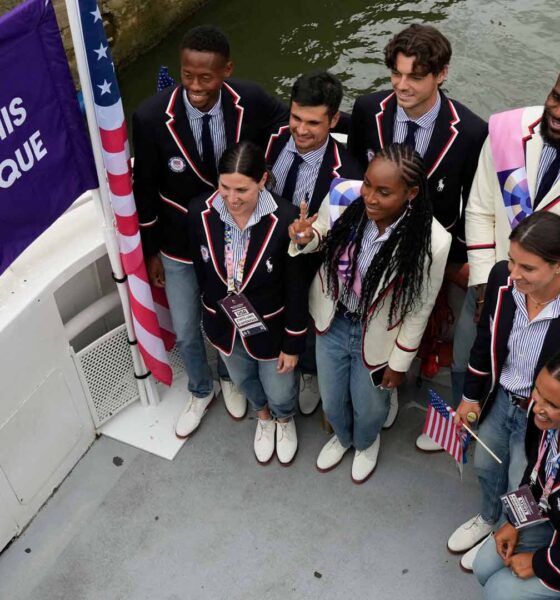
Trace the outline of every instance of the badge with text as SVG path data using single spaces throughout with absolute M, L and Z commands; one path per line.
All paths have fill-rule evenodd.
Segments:
M 519 529 L 537 524 L 548 520 L 548 518 L 543 516 L 528 485 L 524 485 L 518 489 L 501 496 L 500 498 L 510 520 L 516 529 Z
M 266 326 L 252 305 L 244 294 L 231 294 L 218 302 L 223 310 L 239 332 L 242 337 L 249 337 L 264 332 L 268 330 Z

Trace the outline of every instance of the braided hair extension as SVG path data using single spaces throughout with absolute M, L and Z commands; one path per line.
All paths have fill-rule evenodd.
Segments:
M 361 295 L 358 311 L 365 324 L 383 307 L 386 291 L 389 285 L 393 286 L 388 323 L 393 324 L 401 320 L 417 306 L 424 285 L 424 263 L 428 258 L 428 273 L 432 263 L 431 244 L 432 206 L 428 196 L 426 172 L 422 159 L 410 146 L 394 143 L 379 151 L 372 160 L 387 160 L 392 162 L 400 169 L 402 178 L 408 187 L 419 187 L 419 192 L 406 209 L 403 218 L 373 259 L 362 282 Z M 325 241 L 324 263 L 327 276 L 327 290 L 332 299 L 337 297 L 339 288 L 338 269 L 339 260 L 348 245 L 351 264 L 347 289 L 352 289 L 364 232 L 368 219 L 365 210 L 364 200 L 361 196 L 349 206 L 334 224 Z M 382 300 L 370 311 L 376 292 L 380 285 Z

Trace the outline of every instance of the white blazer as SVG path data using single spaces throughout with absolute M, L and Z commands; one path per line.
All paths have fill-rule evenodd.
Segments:
M 432 225 L 432 264 L 428 274 L 427 264 L 425 265 L 424 286 L 422 297 L 415 310 L 398 323 L 388 325 L 388 317 L 391 300 L 392 288 L 382 297 L 378 288 L 371 310 L 375 308 L 380 301 L 384 299 L 383 305 L 378 312 L 364 328 L 362 347 L 362 357 L 365 365 L 371 372 L 389 367 L 395 371 L 407 372 L 416 354 L 429 317 L 442 283 L 447 256 L 451 245 L 451 235 L 433 218 Z M 309 297 L 309 310 L 315 322 L 316 331 L 320 335 L 327 332 L 335 315 L 337 300 L 330 297 L 326 288 L 326 274 L 323 264 L 312 281 Z M 316 251 L 321 239 L 325 237 L 330 228 L 329 199 L 328 194 L 320 207 L 318 219 L 313 225 L 314 239 L 301 250 L 292 242 L 289 249 L 291 255 Z
M 510 225 L 499 184 L 490 145 L 490 141 L 487 137 L 480 155 L 478 166 L 473 182 L 465 213 L 465 228 L 469 268 L 469 286 L 486 283 L 490 272 L 495 263 L 508 258 Z M 535 197 L 538 170 L 543 141 L 540 132 L 540 123 L 543 111 L 543 106 L 526 107 L 522 116 L 522 130 L 521 137 L 526 139 L 525 151 L 528 189 L 531 199 Z M 560 181 L 558 179 L 535 210 L 548 210 L 560 215 Z

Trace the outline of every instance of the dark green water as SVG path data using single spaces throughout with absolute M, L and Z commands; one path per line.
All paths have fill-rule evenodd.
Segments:
M 491 113 L 516 106 L 542 104 L 560 70 L 560 2 L 556 0 L 419 0 L 413 1 L 313 0 L 285 0 L 278 2 L 251 0 L 211 0 L 206 6 L 120 76 L 121 89 L 128 116 L 142 99 L 154 93 L 157 72 L 160 64 L 169 65 L 171 75 L 178 79 L 178 46 L 183 33 L 192 26 L 204 23 L 214 24 L 223 29 L 230 39 L 236 76 L 255 80 L 280 97 L 287 98 L 293 80 L 302 73 L 315 69 L 329 69 L 341 79 L 345 88 L 344 108 L 348 111 L 357 95 L 387 86 L 388 79 L 382 56 L 382 49 L 393 34 L 410 23 L 428 22 L 440 28 L 452 41 L 453 53 L 449 77 L 444 87 L 448 92 L 485 118 Z

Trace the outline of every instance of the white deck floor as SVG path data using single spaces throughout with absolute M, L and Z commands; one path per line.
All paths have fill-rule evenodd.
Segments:
M 442 599 L 469 600 L 481 597 L 475 577 L 459 571 L 459 558 L 446 552 L 446 538 L 456 526 L 477 512 L 479 492 L 469 463 L 462 483 L 451 458 L 445 454 L 426 456 L 414 450 L 414 440 L 421 427 L 425 413 L 405 405 L 412 399 L 425 404 L 426 392 L 410 384 L 401 393 L 399 418 L 392 429 L 382 434 L 380 460 L 374 476 L 363 486 L 353 485 L 350 478 L 351 459 L 350 452 L 339 467 L 326 475 L 315 471 L 316 455 L 329 436 L 320 429 L 319 411 L 311 417 L 297 419 L 300 444 L 298 457 L 289 469 L 274 461 L 267 467 L 258 466 L 252 452 L 253 419 L 235 423 L 227 416 L 220 397 L 214 404 L 197 433 L 184 446 L 172 462 L 101 436 L 18 540 L 14 541 L 0 556 L 0 599 L 5 600 L 277 600 L 405 599 L 426 600 Z

